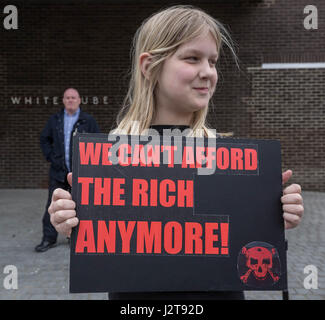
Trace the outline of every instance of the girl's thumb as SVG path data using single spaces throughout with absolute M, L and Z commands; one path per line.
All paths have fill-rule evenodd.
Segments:
M 288 181 L 291 177 L 293 173 L 292 170 L 288 170 L 283 173 L 282 174 L 282 183 L 283 185 L 288 182 Z
M 70 173 L 72 172 L 68 173 L 67 178 L 67 180 L 70 186 L 72 187 L 72 173 Z

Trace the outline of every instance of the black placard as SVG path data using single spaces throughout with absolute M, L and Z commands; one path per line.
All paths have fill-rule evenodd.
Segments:
M 73 229 L 71 240 L 70 275 L 70 292 L 131 292 L 259 290 L 284 290 L 287 286 L 286 257 L 282 212 L 280 198 L 282 194 L 281 155 L 279 142 L 267 140 L 221 139 L 151 136 L 116 136 L 101 134 L 78 134 L 74 137 L 72 197 L 75 202 L 79 225 Z

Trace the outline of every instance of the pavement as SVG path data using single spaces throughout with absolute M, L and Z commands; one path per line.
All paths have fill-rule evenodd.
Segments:
M 47 189 L 0 189 L 0 300 L 107 300 L 107 293 L 69 294 L 69 258 L 70 250 L 67 240 L 59 235 L 57 246 L 44 253 L 36 253 L 33 248 L 41 241 L 41 222 L 47 198 Z M 325 300 L 325 193 L 313 192 L 303 192 L 305 211 L 303 220 L 297 228 L 285 232 L 289 247 L 287 258 L 288 262 L 288 276 L 289 296 L 290 300 Z M 282 291 L 245 291 L 246 300 L 282 300 Z M 305 289 L 304 282 L 308 282 L 309 273 L 304 274 L 304 268 L 312 264 L 318 275 L 314 279 L 317 283 L 317 288 Z M 17 288 L 8 289 L 8 276 L 12 274 L 11 270 L 8 274 L 8 266 L 14 266 L 17 271 Z M 9 282 L 14 288 L 14 282 Z

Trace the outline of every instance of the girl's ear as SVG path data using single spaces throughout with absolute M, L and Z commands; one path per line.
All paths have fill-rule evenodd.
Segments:
M 147 80 L 149 80 L 150 74 L 150 73 L 148 70 L 150 65 L 152 61 L 152 57 L 150 53 L 145 52 L 140 55 L 139 60 L 140 68 L 142 73 Z

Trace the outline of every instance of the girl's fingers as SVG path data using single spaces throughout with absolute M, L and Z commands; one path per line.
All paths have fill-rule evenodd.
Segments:
M 301 218 L 298 215 L 285 212 L 284 211 L 283 216 L 285 223 L 285 228 L 288 229 L 296 227 L 300 222 Z
M 68 236 L 70 236 L 72 228 L 78 225 L 79 221 L 77 217 L 73 217 L 75 218 L 71 218 L 61 223 L 56 225 L 55 227 L 58 233 Z
M 76 211 L 74 210 L 76 206 L 75 202 L 72 199 L 71 194 L 67 191 L 59 188 L 54 190 L 52 197 L 52 201 L 49 207 L 48 211 L 50 215 L 50 220 L 53 226 L 54 226 L 58 233 L 68 236 L 71 234 L 71 229 L 78 224 L 79 220 L 76 217 Z
M 298 184 L 291 184 L 291 185 L 287 187 L 283 190 L 283 194 L 285 195 L 288 194 L 297 193 L 301 194 L 301 186 Z
M 53 215 L 53 221 L 54 223 L 59 224 L 67 220 L 76 216 L 76 211 L 74 210 L 58 210 L 60 211 L 56 211 Z
M 59 188 L 58 188 L 54 190 L 52 196 L 52 202 L 55 201 L 59 200 L 60 199 L 70 199 L 71 201 L 72 197 L 71 194 L 67 191 L 63 189 Z
M 54 190 L 52 196 L 52 200 L 48 210 L 49 213 L 52 214 L 57 211 L 60 210 L 60 205 L 62 205 L 62 200 L 67 200 L 72 201 L 71 198 L 72 200 L 71 194 L 67 191 L 60 188 L 58 188 Z
M 287 212 L 286 213 L 298 215 L 300 217 L 302 217 L 304 211 L 304 207 L 302 205 L 298 204 L 287 204 L 283 205 L 283 212 Z
M 296 193 L 292 193 L 281 196 L 281 200 L 282 204 L 303 204 L 303 199 L 301 195 L 302 194 Z
M 289 229 L 294 228 L 299 225 L 302 216 L 304 212 L 303 199 L 301 193 L 301 186 L 298 184 L 291 184 L 283 190 L 283 196 L 281 197 L 281 201 L 283 205 L 283 216 L 285 223 L 285 229 Z
M 75 206 L 75 202 L 73 200 L 63 199 L 59 199 L 57 200 L 52 202 L 48 211 L 49 211 L 50 214 L 56 213 L 57 211 L 64 210 L 74 210 L 76 205 Z

